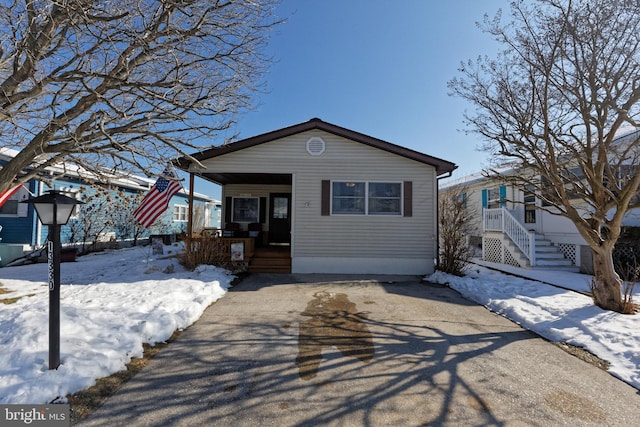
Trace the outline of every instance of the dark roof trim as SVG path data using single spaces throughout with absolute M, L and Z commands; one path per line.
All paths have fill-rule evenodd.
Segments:
M 357 132 L 325 122 L 316 117 L 308 121 L 245 139 L 225 145 L 214 147 L 192 155 L 196 160 L 200 161 L 248 148 L 311 130 L 320 130 L 398 155 L 436 167 L 437 175 L 453 172 L 458 166 L 448 161 L 431 156 L 391 143 Z M 179 168 L 187 170 L 191 162 L 188 157 L 180 157 L 176 163 Z

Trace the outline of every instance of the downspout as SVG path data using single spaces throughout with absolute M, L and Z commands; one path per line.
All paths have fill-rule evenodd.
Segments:
M 436 202 L 435 206 L 436 214 L 436 269 L 439 268 L 440 255 L 439 252 L 439 186 L 438 184 L 440 179 L 448 178 L 452 176 L 453 171 L 449 171 L 446 175 L 438 176 L 436 179 L 437 183 L 436 188 Z

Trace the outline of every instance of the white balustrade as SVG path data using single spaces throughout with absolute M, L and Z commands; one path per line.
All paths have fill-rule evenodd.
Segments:
M 529 260 L 530 264 L 535 266 L 535 233 L 529 231 L 505 208 L 497 208 L 495 209 L 483 209 L 483 226 L 485 231 L 499 231 L 504 233 L 522 252 Z

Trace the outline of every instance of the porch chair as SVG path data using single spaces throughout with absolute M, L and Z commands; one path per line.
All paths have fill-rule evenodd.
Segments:
M 226 223 L 224 228 L 222 231 L 222 237 L 237 237 L 237 232 L 241 231 L 240 230 L 240 224 L 235 222 L 229 222 L 227 223 Z

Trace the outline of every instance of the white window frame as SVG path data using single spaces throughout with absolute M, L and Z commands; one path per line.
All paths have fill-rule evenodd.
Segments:
M 336 180 L 331 182 L 331 188 L 330 201 L 331 205 L 330 209 L 331 215 L 342 216 L 399 216 L 403 216 L 404 184 L 400 181 L 374 181 Z M 379 199 L 384 199 L 397 200 L 399 210 L 396 212 L 370 212 L 370 202 L 373 198 L 371 195 L 371 184 L 387 184 L 398 185 L 400 189 L 400 193 L 398 197 L 376 197 Z M 335 203 L 336 197 L 353 198 L 363 199 L 363 211 L 342 212 L 340 211 L 336 212 L 336 208 Z M 357 185 L 361 184 L 364 185 L 364 192 L 363 196 L 334 196 L 334 184 L 342 184 L 347 185 L 352 184 Z
M 255 223 L 259 222 L 260 216 L 260 198 L 252 196 L 232 196 L 231 219 L 232 222 L 241 223 Z M 249 218 L 246 214 L 239 218 L 236 217 L 236 204 L 240 199 L 251 200 L 252 204 L 255 204 L 255 215 Z
M 186 205 L 176 204 L 174 205 L 173 206 L 173 222 L 187 222 L 188 216 L 188 206 Z
M 487 208 L 490 209 L 500 208 L 501 206 L 500 187 L 498 186 L 494 186 L 496 187 L 491 187 L 487 189 Z

